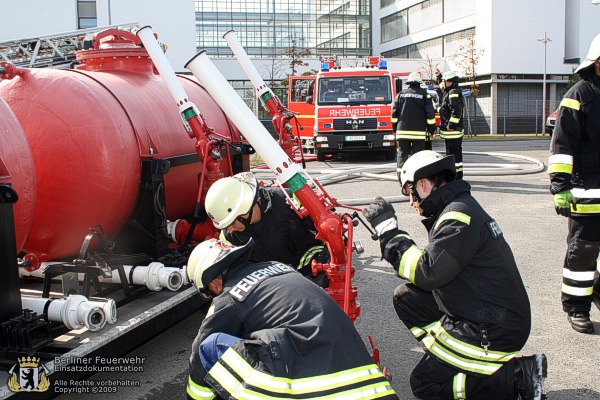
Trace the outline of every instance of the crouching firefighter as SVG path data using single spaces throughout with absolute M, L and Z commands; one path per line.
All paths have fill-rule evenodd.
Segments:
M 325 273 L 321 272 L 314 276 L 311 269 L 311 263 L 314 258 L 319 263 L 326 263 L 330 261 L 330 256 L 327 248 L 322 241 L 315 239 L 317 233 L 312 220 L 308 217 L 301 218 L 286 201 L 286 196 L 280 188 L 261 188 L 252 172 L 243 172 L 230 177 L 223 178 L 214 183 L 207 192 L 205 203 L 206 210 L 215 227 L 221 231 L 219 239 L 236 246 L 242 246 L 252 237 L 255 243 L 250 261 L 254 262 L 277 261 L 295 266 L 302 274 L 322 287 L 328 287 L 328 280 Z
M 400 277 L 409 281 L 395 288 L 393 304 L 398 316 L 418 341 L 423 344 L 426 353 L 411 373 L 410 382 L 413 394 L 420 399 L 545 399 L 543 384 L 547 371 L 546 357 L 542 354 L 526 357 L 515 357 L 528 340 L 531 326 L 531 315 L 529 299 L 510 248 L 498 224 L 487 214 L 470 193 L 470 186 L 465 180 L 455 180 L 456 170 L 454 158 L 426 150 L 410 157 L 402 167 L 401 176 L 402 193 L 410 198 L 410 203 L 424 218 L 423 223 L 428 231 L 429 244 L 421 250 L 407 232 L 398 229 L 394 208 L 381 197 L 362 212 L 378 233 L 383 258 L 390 262 Z
M 395 392 L 370 356 L 353 324 L 329 295 L 318 286 L 306 279 L 291 266 L 276 262 L 252 263 L 248 261 L 254 241 L 250 239 L 244 246 L 234 247 L 215 238 L 197 245 L 190 256 L 187 269 L 188 276 L 199 291 L 214 298 L 192 347 L 187 394 L 191 399 L 244 399 L 255 398 L 318 399 L 397 399 Z

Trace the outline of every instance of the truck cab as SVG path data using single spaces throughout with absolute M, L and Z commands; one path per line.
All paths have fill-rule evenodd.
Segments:
M 344 68 L 338 67 L 329 60 L 323 62 L 321 68 L 308 92 L 307 102 L 314 104 L 314 148 L 318 161 L 324 161 L 327 154 L 358 152 L 381 152 L 389 161 L 396 157 L 396 144 L 391 122 L 391 110 L 395 92 L 392 75 L 388 70 L 385 61 L 377 57 L 374 64 L 372 56 L 370 62 L 362 67 L 352 67 Z

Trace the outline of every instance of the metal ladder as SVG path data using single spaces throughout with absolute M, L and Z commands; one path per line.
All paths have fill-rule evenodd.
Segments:
M 0 42 L 0 61 L 6 61 L 11 62 L 18 66 L 29 67 L 42 67 L 67 68 L 75 59 L 75 52 L 87 48 L 87 41 L 91 41 L 93 34 L 109 28 L 114 28 L 126 30 L 139 26 L 137 22 L 123 24 L 104 26 L 31 38 L 27 38 Z

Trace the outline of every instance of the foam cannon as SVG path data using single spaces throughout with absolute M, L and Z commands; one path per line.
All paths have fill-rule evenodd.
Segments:
M 294 145 L 301 150 L 301 145 L 299 137 L 293 137 L 291 121 L 296 118 L 295 113 L 287 109 L 280 100 L 265 83 L 237 38 L 235 31 L 230 30 L 223 36 L 255 88 L 256 94 L 268 115 L 272 117 L 272 122 L 276 131 L 279 136 L 278 143 L 290 159 L 294 159 Z
M 184 66 L 189 69 L 252 145 L 256 151 L 275 174 L 279 184 L 285 184 L 298 199 L 303 206 L 296 212 L 302 217 L 310 215 L 318 232 L 316 238 L 326 243 L 331 256 L 331 262 L 327 264 L 312 264 L 313 274 L 323 270 L 329 278 L 330 286 L 325 289 L 328 293 L 353 321 L 357 318 L 360 312 L 360 305 L 356 300 L 357 288 L 351 285 L 351 280 L 354 274 L 354 268 L 351 264 L 353 219 L 348 214 L 340 215 L 334 212 L 334 199 L 330 198 L 321 186 L 315 181 L 280 148 L 273 138 L 210 60 L 203 49 Z M 315 186 L 314 192 L 308 182 Z M 347 233 L 347 240 L 343 237 Z
M 134 31 L 140 39 L 176 103 L 185 128 L 191 138 L 196 140 L 196 149 L 202 163 L 202 171 L 194 216 L 198 218 L 203 199 L 209 187 L 220 178 L 224 177 L 222 166 L 221 147 L 225 147 L 229 159 L 229 151 L 223 136 L 217 134 L 207 123 L 194 103 L 189 99 L 159 44 L 150 26 L 146 26 Z M 180 235 L 185 239 L 187 229 L 191 227 L 185 220 L 177 220 L 178 227 L 171 227 L 173 231 L 184 232 Z M 197 238 L 193 234 L 193 238 L 204 240 L 205 234 Z M 228 169 L 231 170 L 231 164 Z

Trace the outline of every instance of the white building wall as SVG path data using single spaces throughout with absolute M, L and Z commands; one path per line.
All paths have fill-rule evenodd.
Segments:
M 600 18 L 600 5 L 593 5 L 591 0 L 476 0 L 476 14 L 381 44 L 381 34 L 379 28 L 380 19 L 423 1 L 405 0 L 381 9 L 377 0 L 373 8 L 373 45 L 375 55 L 380 53 L 474 27 L 476 28 L 476 47 L 484 51 L 477 68 L 479 75 L 498 74 L 542 74 L 544 61 L 544 45 L 536 39 L 544 38 L 544 31 L 552 41 L 547 43 L 546 69 L 548 74 L 568 75 L 573 71 L 574 64 L 564 64 L 564 59 L 584 57 L 593 37 L 600 32 L 598 25 Z
M 142 26 L 151 25 L 154 32 L 158 34 L 158 40 L 168 45 L 167 57 L 176 72 L 185 72 L 184 64 L 196 54 L 195 39 L 195 11 L 194 0 L 97 0 L 97 27 L 137 22 Z M 0 42 L 16 39 L 31 38 L 68 32 L 76 31 L 78 26 L 77 15 L 77 0 L 19 0 L 5 2 L 0 13 Z
M 168 48 L 166 55 L 173 68 L 177 72 L 187 71 L 183 66 L 196 54 L 195 37 L 195 9 L 194 0 L 97 0 L 98 26 L 105 26 L 133 22 L 137 22 L 142 26 L 151 26 L 153 31 L 158 35 L 159 42 L 166 44 Z
M 64 32 L 77 30 L 77 4 L 75 0 L 54 0 L 50 1 L 40 0 L 29 0 L 9 1 L 7 0 L 2 2 L 0 13 L 0 42 L 9 41 L 9 40 L 30 38 L 52 34 L 56 32 Z

